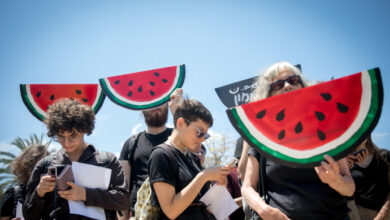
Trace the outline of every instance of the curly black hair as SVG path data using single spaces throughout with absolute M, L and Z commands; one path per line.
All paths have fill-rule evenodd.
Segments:
M 52 137 L 56 135 L 60 132 L 72 132 L 73 130 L 90 135 L 94 129 L 95 117 L 94 113 L 91 107 L 73 99 L 60 99 L 48 107 L 48 116 L 45 120 L 45 124 L 47 125 L 48 131 L 47 136 Z

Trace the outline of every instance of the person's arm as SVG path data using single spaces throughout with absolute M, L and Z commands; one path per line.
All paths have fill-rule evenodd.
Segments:
M 328 184 L 331 188 L 335 190 L 341 195 L 351 197 L 355 190 L 355 184 L 350 172 L 349 168 L 347 164 L 347 160 L 344 158 L 336 162 L 333 158 L 325 154 L 324 157 L 327 162 L 322 161 L 321 166 L 315 167 L 315 171 L 316 171 L 319 177 L 322 182 Z
M 244 181 L 245 173 L 247 165 L 248 157 L 248 152 L 250 147 L 248 143 L 245 141 L 244 140 L 243 145 L 241 155 L 238 165 L 237 170 L 238 176 L 242 182 Z
M 177 104 L 182 100 L 183 90 L 182 88 L 178 88 L 171 94 L 169 103 L 168 103 L 170 111 L 171 111 L 172 116 L 174 116 L 175 110 L 176 112 Z
M 154 182 L 153 185 L 158 201 L 162 210 L 166 216 L 170 219 L 174 219 L 178 217 L 181 213 L 187 209 L 192 202 L 199 193 L 203 186 L 207 181 L 217 181 L 217 184 L 220 183 L 226 184 L 226 176 L 230 173 L 230 169 L 226 167 L 217 167 L 213 168 L 208 168 L 199 173 L 189 184 L 178 193 L 176 194 L 174 186 L 164 182 Z
M 122 166 L 124 172 L 125 180 L 127 184 L 128 188 L 130 188 L 130 177 L 131 167 L 128 160 L 120 160 L 120 162 Z M 123 210 L 121 211 L 122 215 L 121 217 L 119 214 L 117 214 L 118 220 L 128 220 L 130 216 L 129 215 L 130 211 L 128 207 L 126 210 Z
M 32 173 L 29 181 L 27 187 L 25 201 L 23 205 L 23 216 L 27 219 L 41 219 L 43 214 L 47 209 L 47 205 L 46 201 L 45 194 L 54 190 L 50 184 L 46 184 L 44 179 L 50 180 L 52 178 L 47 175 L 40 177 L 44 174 L 45 166 L 41 160 L 35 167 Z M 43 189 L 39 191 L 42 193 L 38 193 L 38 189 L 39 188 Z M 49 201 L 52 202 L 52 199 Z
M 279 210 L 268 205 L 260 196 L 256 190 L 259 179 L 259 163 L 257 159 L 253 155 L 249 155 L 247 165 L 246 172 L 242 189 L 242 194 L 245 200 L 251 208 L 257 212 L 261 218 L 265 220 L 269 220 L 280 219 L 285 220 L 290 219 L 286 215 Z

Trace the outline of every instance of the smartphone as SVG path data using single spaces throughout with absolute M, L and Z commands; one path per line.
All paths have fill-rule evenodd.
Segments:
M 53 166 L 49 166 L 51 167 L 48 167 L 48 175 L 50 175 L 52 177 L 57 177 L 57 167 Z
M 361 149 L 358 151 L 353 153 L 353 154 L 351 155 L 356 156 L 360 154 L 362 156 L 363 156 L 363 152 L 366 152 L 366 149 Z

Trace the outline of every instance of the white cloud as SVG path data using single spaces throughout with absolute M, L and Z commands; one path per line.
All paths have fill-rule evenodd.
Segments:
M 390 132 L 376 132 L 372 133 L 373 140 L 374 139 L 381 139 L 388 138 L 390 136 Z
M 17 154 L 20 153 L 20 150 L 15 146 L 5 142 L 6 141 L 1 141 L 0 144 L 0 150 L 3 151 L 12 153 L 16 154 L 15 153 Z
M 141 131 L 142 131 L 143 124 L 140 123 L 136 125 L 132 128 L 132 134 L 130 135 L 133 135 L 139 133 Z

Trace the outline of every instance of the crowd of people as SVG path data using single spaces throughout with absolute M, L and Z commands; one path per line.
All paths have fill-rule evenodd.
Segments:
M 22 206 L 24 219 L 92 219 L 81 215 L 70 213 L 68 201 L 78 201 L 88 206 L 98 207 L 104 210 L 105 219 L 135 219 L 137 193 L 146 179 L 150 180 L 151 196 L 151 206 L 159 208 L 158 219 L 215 219 L 214 215 L 200 199 L 214 183 L 226 187 L 239 207 L 228 219 L 262 219 L 266 220 L 283 219 L 328 219 L 343 220 L 390 219 L 390 177 L 389 172 L 390 152 L 375 145 L 370 136 L 359 145 L 353 153 L 337 161 L 326 155 L 320 166 L 312 168 L 294 168 L 282 165 L 261 155 L 241 137 L 237 140 L 235 156 L 239 162 L 232 166 L 204 167 L 204 161 L 207 150 L 202 143 L 209 137 L 208 130 L 213 124 L 213 117 L 209 110 L 199 101 L 182 97 L 183 89 L 177 89 L 171 96 L 170 102 L 157 108 L 143 111 L 146 126 L 145 130 L 128 138 L 124 143 L 119 159 L 112 153 L 100 151 L 91 144 L 84 141 L 84 136 L 93 133 L 95 117 L 91 108 L 73 99 L 62 99 L 49 106 L 45 123 L 48 130 L 47 134 L 61 144 L 62 148 L 50 156 L 44 146 L 30 146 L 12 164 L 12 168 L 20 184 L 7 190 L 1 203 L 0 219 L 14 219 L 17 206 Z M 299 69 L 287 62 L 280 62 L 272 65 L 259 75 L 251 102 L 306 87 L 308 83 Z M 48 172 L 50 167 L 62 168 L 76 162 L 107 168 L 112 171 L 107 189 L 84 187 L 73 182 L 67 182 L 68 190 L 58 190 L 55 177 Z M 173 116 L 174 127 L 169 129 L 166 125 L 170 111 Z M 350 209 L 351 203 L 356 209 Z

